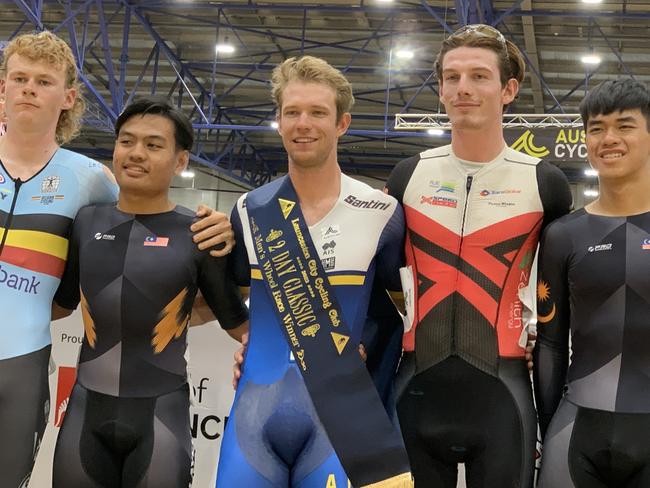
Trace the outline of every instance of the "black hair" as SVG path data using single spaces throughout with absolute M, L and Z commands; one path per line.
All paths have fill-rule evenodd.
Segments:
M 194 140 L 194 131 L 191 123 L 187 116 L 179 109 L 171 105 L 168 99 L 161 96 L 152 95 L 139 97 L 126 106 L 115 122 L 115 133 L 118 137 L 121 128 L 127 120 L 137 115 L 159 115 L 168 119 L 174 124 L 175 132 L 175 141 L 177 148 L 184 150 L 191 150 Z
M 629 110 L 639 109 L 645 118 L 649 132 L 650 130 L 650 92 L 645 84 L 630 78 L 622 78 L 624 79 L 610 80 L 606 81 L 600 84 L 590 91 L 582 101 L 580 105 L 580 112 L 583 122 L 584 127 L 586 130 L 589 118 L 598 115 L 608 115 L 614 112 Z

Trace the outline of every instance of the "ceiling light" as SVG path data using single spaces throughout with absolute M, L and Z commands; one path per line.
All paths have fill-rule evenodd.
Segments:
M 216 53 L 220 53 L 229 54 L 234 53 L 235 49 L 233 45 L 225 43 L 226 44 L 217 44 L 215 48 L 216 49 Z
M 584 190 L 583 195 L 589 197 L 597 197 L 599 196 L 599 192 L 596 190 L 586 189 L 588 190 Z
M 271 127 L 275 129 L 276 129 L 280 126 L 279 125 L 277 121 L 272 121 L 270 124 Z
M 445 131 L 443 129 L 435 128 L 430 128 L 432 129 L 428 129 L 427 132 L 429 135 L 436 136 L 440 136 L 444 135 Z
M 582 3 L 589 4 L 593 4 L 602 3 L 602 0 L 582 0 Z
M 395 54 L 397 58 L 404 59 L 411 59 L 414 57 L 414 53 L 412 50 L 408 49 L 399 49 L 401 50 L 397 50 Z
M 587 176 L 593 177 L 598 176 L 598 171 L 594 169 L 590 168 L 584 170 L 584 174 Z
M 377 0 L 379 4 L 380 3 L 391 3 L 394 1 L 392 0 Z
M 181 172 L 180 176 L 184 178 L 191 178 L 195 177 L 195 173 L 193 171 L 189 170 L 186 170 Z
M 592 65 L 597 65 L 601 63 L 601 57 L 597 55 L 593 54 L 587 54 L 589 55 L 584 55 L 581 57 L 581 61 L 583 64 Z

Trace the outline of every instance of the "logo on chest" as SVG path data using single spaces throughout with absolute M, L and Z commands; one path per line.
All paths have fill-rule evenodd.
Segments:
M 57 192 L 59 187 L 60 181 L 60 176 L 53 175 L 44 178 L 41 184 L 41 193 L 53 193 Z
M 593 246 L 589 246 L 587 249 L 589 253 L 599 252 L 604 251 L 609 251 L 613 249 L 613 244 L 611 243 L 608 243 L 604 244 L 600 244 Z

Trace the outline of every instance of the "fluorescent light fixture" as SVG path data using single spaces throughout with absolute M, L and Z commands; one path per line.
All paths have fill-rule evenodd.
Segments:
M 380 3 L 391 3 L 395 0 L 377 0 L 379 4 Z
M 234 53 L 235 49 L 233 45 L 229 44 L 217 44 L 215 48 L 217 53 L 222 53 L 229 54 Z
M 186 170 L 181 172 L 180 176 L 184 178 L 191 178 L 195 177 L 195 173 L 193 171 L 189 170 Z
M 271 127 L 275 129 L 276 129 L 280 126 L 279 125 L 277 121 L 272 121 L 270 124 Z
M 599 196 L 599 192 L 597 190 L 587 189 L 588 190 L 584 190 L 583 195 L 589 197 L 597 197 Z
M 584 174 L 587 176 L 594 177 L 598 176 L 598 171 L 592 168 L 589 168 L 584 170 Z
M 429 135 L 436 136 L 440 136 L 444 135 L 445 131 L 443 129 L 435 128 L 430 128 L 432 129 L 428 129 L 427 132 Z
M 589 4 L 595 4 L 602 3 L 602 0 L 582 0 L 582 3 Z
M 592 65 L 597 65 L 601 63 L 601 57 L 597 55 L 593 54 L 587 54 L 589 55 L 584 55 L 581 57 L 581 61 L 583 64 Z
M 412 50 L 408 49 L 400 49 L 395 52 L 396 57 L 402 59 L 411 59 L 414 57 L 414 53 Z

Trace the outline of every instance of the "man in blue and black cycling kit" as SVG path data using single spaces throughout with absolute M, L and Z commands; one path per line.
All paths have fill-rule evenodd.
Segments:
M 238 244 L 231 259 L 239 286 L 250 287 L 250 339 L 245 364 L 222 443 L 216 486 L 227 488 L 234 486 L 321 488 L 325 486 L 352 486 L 412 487 L 408 462 L 398 430 L 393 426 L 357 349 L 363 331 L 374 278 L 379 277 L 389 290 L 399 291 L 399 269 L 402 260 L 403 214 L 395 199 L 341 173 L 337 158 L 337 142 L 351 124 L 349 111 L 353 102 L 351 86 L 343 75 L 321 59 L 308 56 L 288 59 L 274 70 L 272 80 L 280 136 L 288 155 L 288 175 L 242 196 L 231 214 Z
M 51 342 L 49 329 L 53 296 L 58 286 L 67 258 L 68 240 L 73 220 L 79 208 L 88 204 L 114 201 L 117 197 L 117 189 L 110 171 L 98 162 L 60 147 L 78 133 L 84 108 L 79 86 L 75 60 L 68 45 L 51 32 L 22 35 L 12 40 L 4 49 L 0 87 L 4 108 L 7 131 L 0 139 L 0 305 L 5 315 L 0 324 L 0 438 L 0 488 L 14 488 L 26 486 L 47 418 L 49 403 L 47 376 Z M 194 237 L 202 240 L 225 230 L 223 237 L 230 237 L 229 225 L 217 225 L 224 217 L 205 208 L 201 213 L 212 214 L 206 221 L 196 224 L 195 231 L 213 225 L 207 232 Z M 219 238 L 205 243 L 209 248 L 218 242 Z

